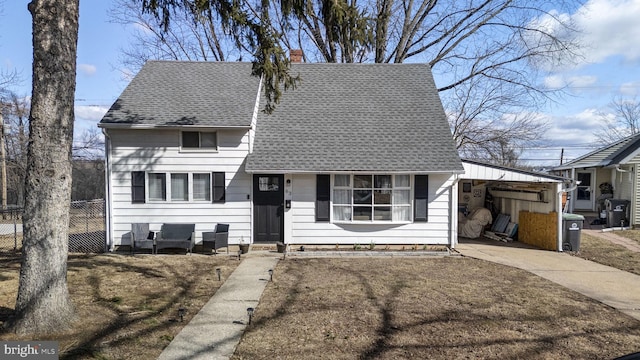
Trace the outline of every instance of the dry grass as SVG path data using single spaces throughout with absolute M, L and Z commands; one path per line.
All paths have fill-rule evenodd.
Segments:
M 623 246 L 611 243 L 610 241 L 583 233 L 581 234 L 580 249 L 575 255 L 582 258 L 636 274 L 640 276 L 640 253 L 634 252 L 629 250 Z M 627 237 L 632 236 L 640 237 L 640 230 L 633 230 L 627 231 L 616 232 L 616 234 Z
M 623 230 L 625 231 L 614 232 L 618 235 L 621 236 L 634 240 L 640 244 L 640 230 Z
M 60 342 L 61 359 L 155 359 L 173 338 L 210 298 L 224 281 L 218 281 L 214 271 L 216 267 L 221 267 L 223 280 L 234 270 L 239 262 L 223 256 L 183 255 L 127 255 L 105 254 L 101 255 L 70 255 L 68 263 L 68 285 L 78 318 L 70 332 L 41 336 L 36 340 L 55 340 Z M 18 283 L 19 259 L 15 256 L 2 255 L 0 262 L 0 320 L 4 322 L 14 309 Z M 179 321 L 177 309 L 182 305 L 187 309 L 183 323 Z M 10 333 L 1 333 L 0 340 L 21 339 Z M 21 340 L 34 340 L 32 337 Z
M 288 258 L 276 267 L 273 282 L 269 283 L 253 319 L 234 355 L 234 359 L 300 359 L 315 358 L 338 359 L 396 359 L 400 358 L 441 359 L 554 359 L 558 358 L 609 359 L 640 350 L 640 322 L 602 304 L 524 271 L 478 260 L 454 257 L 412 258 L 366 258 L 315 259 Z M 63 353 L 60 359 L 155 359 L 181 329 L 209 299 L 221 284 L 212 270 L 221 266 L 223 277 L 227 277 L 240 262 L 223 256 L 181 255 L 137 256 L 107 254 L 103 255 L 71 255 L 69 259 L 69 288 L 79 317 L 72 331 L 39 337 L 38 340 L 59 340 Z M 637 273 L 639 258 L 623 247 L 583 234 L 580 256 Z M 0 255 L 0 322 L 12 313 L 17 289 L 19 258 Z M 177 310 L 182 305 L 188 309 L 183 323 L 178 321 Z M 0 340 L 18 339 L 11 333 L 2 333 Z
M 406 359 L 462 359 L 479 358 L 502 359 L 555 359 L 559 358 L 608 359 L 640 350 L 640 322 L 602 304 L 524 271 L 474 259 L 448 258 L 287 259 L 276 267 L 273 283 L 269 283 L 255 314 L 254 321 L 245 334 L 234 355 L 233 359 L 309 359 L 314 358 L 337 359 Z

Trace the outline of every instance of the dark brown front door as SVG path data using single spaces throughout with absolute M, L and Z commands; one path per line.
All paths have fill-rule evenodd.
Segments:
M 272 242 L 283 241 L 284 217 L 284 175 L 254 175 L 253 180 L 254 227 L 254 242 Z

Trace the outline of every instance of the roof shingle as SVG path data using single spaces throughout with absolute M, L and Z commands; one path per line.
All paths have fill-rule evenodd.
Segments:
M 251 63 L 148 61 L 102 119 L 100 125 L 106 127 L 116 124 L 127 125 L 170 126 L 190 125 L 204 127 L 246 127 L 250 126 L 259 85 L 259 78 L 251 75 Z
M 417 64 L 293 64 L 291 70 L 292 75 L 301 75 L 301 84 L 294 90 L 285 92 L 272 114 L 259 113 L 253 153 L 249 156 L 246 166 L 247 171 L 318 172 L 355 171 L 378 172 L 464 172 L 462 165 L 453 143 L 452 136 L 428 65 Z

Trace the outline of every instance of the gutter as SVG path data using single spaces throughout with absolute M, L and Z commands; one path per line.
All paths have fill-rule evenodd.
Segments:
M 373 174 L 371 173 L 380 174 L 397 174 L 401 175 L 412 174 L 422 175 L 439 174 L 451 174 L 456 175 L 464 174 L 464 170 L 423 171 L 415 171 L 411 170 L 399 171 L 375 170 L 355 170 L 351 171 L 347 170 L 328 170 L 324 169 L 312 170 L 288 170 L 284 169 L 280 170 L 269 169 L 271 170 L 248 169 L 244 168 L 247 173 L 272 174 L 281 174 L 285 173 L 292 174 Z
M 207 126 L 191 124 L 181 125 L 178 124 L 164 125 L 138 124 L 122 123 L 99 123 L 97 127 L 104 129 L 170 129 L 190 129 L 194 130 L 203 129 L 250 129 L 252 125 L 226 126 Z

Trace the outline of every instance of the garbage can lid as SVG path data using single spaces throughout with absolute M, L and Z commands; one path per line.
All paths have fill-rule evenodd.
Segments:
M 586 218 L 582 215 L 578 214 L 567 213 L 563 213 L 562 218 L 564 219 L 562 220 L 577 221 L 584 221 L 585 219 Z

